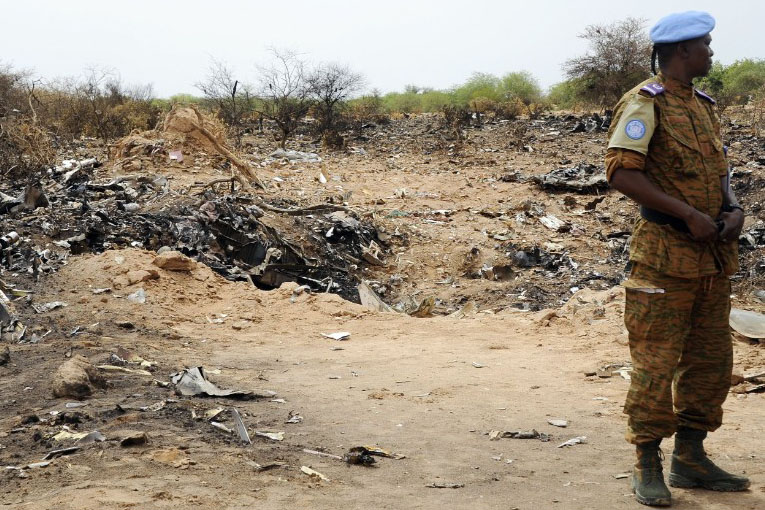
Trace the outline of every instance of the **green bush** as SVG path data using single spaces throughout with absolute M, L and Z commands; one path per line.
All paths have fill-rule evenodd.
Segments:
M 403 93 L 392 92 L 387 94 L 382 97 L 383 106 L 386 111 L 390 113 L 403 113 L 407 114 L 414 113 L 420 113 L 423 111 L 422 106 L 422 95 L 421 95 L 411 90 Z
M 715 98 L 721 108 L 736 104 L 741 105 L 746 104 L 760 93 L 765 85 L 765 60 L 759 59 L 743 59 L 735 62 L 729 66 L 725 66 L 718 61 L 714 63 L 709 73 L 706 77 L 696 80 L 696 86 Z
M 518 99 L 526 105 L 540 102 L 542 95 L 542 91 L 537 80 L 527 71 L 509 73 L 502 77 L 500 84 L 500 93 L 504 100 Z
M 452 94 L 454 98 L 454 103 L 461 106 L 468 105 L 470 101 L 479 98 L 485 98 L 497 102 L 503 100 L 499 78 L 490 74 L 484 73 L 474 73 L 464 84 L 453 89 Z
M 546 101 L 558 109 L 575 109 L 583 103 L 582 98 L 586 89 L 587 85 L 585 81 L 580 79 L 569 79 L 556 84 L 551 87 L 546 97 Z

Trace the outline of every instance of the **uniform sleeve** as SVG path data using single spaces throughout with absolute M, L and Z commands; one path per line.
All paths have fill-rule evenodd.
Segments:
M 609 149 L 626 149 L 637 152 L 643 155 L 647 155 L 650 141 L 656 127 L 656 123 L 653 98 L 644 96 L 640 94 L 636 94 L 624 104 L 615 127 L 612 131 L 608 146 Z
M 642 154 L 633 150 L 617 148 L 608 148 L 605 158 L 605 164 L 607 180 L 610 182 L 614 171 L 620 168 L 640 170 L 644 170 L 645 162 L 645 156 Z

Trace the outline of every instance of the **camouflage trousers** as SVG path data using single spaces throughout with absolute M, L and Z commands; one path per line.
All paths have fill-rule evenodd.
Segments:
M 709 431 L 716 430 L 722 423 L 722 406 L 730 387 L 732 367 L 732 342 L 729 325 L 730 299 L 730 280 L 723 274 L 691 279 L 684 279 L 666 276 L 644 265 L 636 263 L 626 283 L 625 325 L 629 333 L 629 344 L 633 368 L 630 388 L 623 411 L 629 416 L 626 438 L 629 442 L 637 444 L 671 436 L 679 426 Z

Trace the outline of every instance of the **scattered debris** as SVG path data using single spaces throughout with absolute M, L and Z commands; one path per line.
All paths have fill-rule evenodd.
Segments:
M 554 216 L 549 214 L 539 218 L 540 223 L 549 229 L 556 231 L 560 231 L 566 226 L 565 222 Z
M 88 436 L 89 433 L 85 432 L 75 432 L 70 429 L 66 426 L 63 426 L 61 431 L 51 437 L 53 441 L 79 440 L 81 440 Z
M 406 455 L 396 453 L 392 453 L 379 447 L 366 445 L 362 447 L 371 455 L 399 460 L 406 458 Z
M 361 304 L 366 307 L 381 312 L 394 312 L 394 310 L 379 297 L 367 282 L 361 282 L 357 287 Z
M 86 444 L 97 442 L 102 442 L 106 441 L 106 437 L 100 432 L 96 430 L 87 434 L 76 442 L 81 445 Z
M 627 381 L 631 380 L 631 373 L 633 369 L 630 362 L 619 362 L 603 365 L 593 372 L 587 372 L 593 375 L 596 375 L 600 378 L 609 378 L 618 375 Z
M 283 431 L 256 431 L 255 434 L 256 436 L 265 438 L 276 441 L 283 441 L 285 434 Z
M 449 489 L 455 489 L 462 488 L 466 485 L 463 483 L 451 483 L 435 482 L 430 484 L 426 485 L 426 487 L 431 488 L 436 488 L 440 489 L 444 488 Z
M 276 392 L 265 390 L 253 391 L 231 390 L 222 390 L 208 380 L 205 375 L 203 366 L 187 369 L 171 375 L 171 380 L 174 385 L 178 394 L 185 396 L 222 397 L 241 399 L 272 398 L 276 396 Z
M 45 461 L 54 459 L 58 457 L 70 455 L 75 453 L 80 450 L 81 446 L 75 446 L 53 450 L 47 453 L 43 459 Z
M 586 442 L 587 437 L 585 436 L 578 436 L 564 442 L 556 447 L 561 448 L 575 445 L 580 444 L 585 444 Z
M 522 439 L 537 439 L 543 442 L 548 442 L 552 439 L 550 435 L 538 432 L 535 428 L 529 431 L 505 431 L 493 430 L 489 432 L 489 440 L 498 440 L 503 438 Z
M 111 372 L 119 372 L 132 374 L 152 377 L 154 375 L 152 373 L 146 370 L 138 369 L 133 369 L 125 367 L 112 365 L 99 365 L 95 368 L 106 371 Z
M 761 339 L 765 338 L 765 314 L 733 308 L 730 310 L 730 325 L 735 331 L 748 338 L 755 339 Z
M 242 442 L 246 444 L 252 444 L 252 442 L 247 431 L 246 427 L 243 422 L 241 416 L 239 412 L 236 408 L 232 408 L 231 412 L 233 416 L 237 431 Z
M 333 333 L 321 333 L 322 336 L 328 338 L 338 341 L 342 341 L 347 340 L 350 338 L 351 334 L 348 332 L 337 332 Z
M 132 303 L 139 304 L 144 304 L 146 301 L 146 294 L 143 288 L 139 288 L 138 290 L 131 294 L 127 296 L 127 300 Z
M 286 463 L 282 462 L 273 462 L 266 464 L 262 465 L 254 461 L 250 460 L 245 463 L 252 467 L 259 472 L 266 471 L 277 468 L 286 466 Z
M 344 461 L 343 457 L 336 455 L 316 450 L 306 449 L 301 450 L 305 453 L 306 453 L 323 457 L 330 458 L 335 459 L 333 460 Z
M 326 476 L 319 472 L 314 470 L 307 466 L 301 466 L 301 472 L 313 478 L 317 478 L 323 481 L 327 482 L 331 481 Z
M 374 464 L 376 461 L 369 450 L 362 446 L 352 448 L 343 456 L 343 460 L 348 464 L 359 465 L 366 465 L 366 466 Z
M 537 176 L 532 179 L 543 189 L 572 191 L 578 193 L 594 193 L 600 191 L 606 191 L 609 186 L 607 181 L 604 168 L 585 163 L 580 164 L 569 168 L 559 168 L 541 176 Z
M 56 301 L 43 304 L 33 304 L 32 306 L 35 311 L 39 314 L 54 310 L 55 309 L 68 306 L 66 302 L 59 301 Z
M 316 153 L 305 152 L 294 150 L 286 150 L 281 148 L 272 152 L 264 162 L 265 163 L 270 163 L 275 161 L 284 160 L 290 163 L 320 163 L 323 159 Z
M 234 431 L 230 428 L 225 425 L 225 424 L 215 421 L 209 421 L 210 425 L 226 433 L 227 434 L 233 434 Z

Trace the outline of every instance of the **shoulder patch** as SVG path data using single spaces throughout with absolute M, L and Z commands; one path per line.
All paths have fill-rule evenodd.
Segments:
M 645 135 L 646 131 L 646 125 L 642 120 L 638 119 L 632 119 L 626 123 L 625 129 L 625 133 L 630 139 L 635 140 L 640 140 Z
M 665 89 L 661 84 L 656 82 L 652 83 L 649 83 L 642 87 L 641 87 L 640 91 L 647 92 L 652 98 L 660 94 L 664 93 Z
M 713 98 L 701 91 L 697 89 L 694 89 L 696 95 L 706 100 L 712 104 L 716 104 L 716 102 Z

